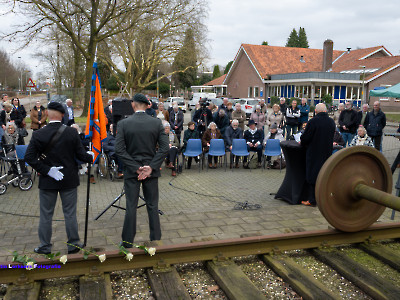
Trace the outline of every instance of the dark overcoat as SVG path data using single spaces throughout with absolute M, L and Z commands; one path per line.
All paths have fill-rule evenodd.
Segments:
M 320 112 L 308 122 L 303 134 L 301 136 L 301 145 L 306 148 L 306 181 L 311 184 L 315 184 L 319 172 L 322 166 L 332 153 L 333 149 L 333 140 L 335 129 L 335 122 L 330 118 L 326 112 Z
M 127 118 L 118 122 L 117 133 L 115 147 L 115 152 L 124 165 L 124 176 L 125 180 L 131 178 L 137 178 L 138 176 L 137 171 L 139 167 L 147 165 L 153 169 L 151 177 L 160 177 L 160 167 L 169 150 L 169 142 L 160 119 L 152 117 L 144 112 L 138 112 Z
M 55 122 L 47 125 L 39 130 L 33 132 L 32 137 L 26 151 L 24 159 L 28 164 L 40 174 L 39 179 L 39 189 L 47 189 L 56 190 L 76 188 L 79 184 L 78 167 L 76 159 L 85 162 L 92 162 L 92 155 L 86 153 L 76 129 L 67 126 L 64 131 L 47 155 L 47 158 L 43 161 L 39 159 L 40 155 L 45 151 L 52 138 L 56 133 L 61 125 L 61 122 Z M 64 174 L 64 178 L 60 181 L 56 181 L 51 177 L 47 175 L 52 166 L 61 166 L 64 168 L 59 171 Z

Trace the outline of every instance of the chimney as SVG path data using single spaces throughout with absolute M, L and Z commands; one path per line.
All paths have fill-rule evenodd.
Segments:
M 348 47 L 347 49 L 347 53 L 350 53 L 351 49 L 351 47 Z
M 301 60 L 299 61 L 304 63 L 305 62 L 304 57 L 305 56 L 301 55 L 300 59 Z
M 332 69 L 333 53 L 333 41 L 329 39 L 328 39 L 324 41 L 323 48 L 323 62 L 322 71 L 325 72 L 330 71 L 328 70 Z

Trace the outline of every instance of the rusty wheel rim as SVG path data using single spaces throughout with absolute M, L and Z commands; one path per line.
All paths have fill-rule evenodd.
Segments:
M 374 148 L 365 146 L 357 146 L 338 151 L 327 160 L 321 169 L 316 182 L 316 198 L 318 206 L 322 214 L 332 226 L 339 230 L 347 232 L 353 232 L 362 230 L 373 224 L 382 214 L 386 207 L 372 202 L 365 199 L 356 199 L 352 191 L 356 183 L 362 183 L 388 193 L 391 193 L 392 187 L 392 177 L 388 162 L 382 154 Z

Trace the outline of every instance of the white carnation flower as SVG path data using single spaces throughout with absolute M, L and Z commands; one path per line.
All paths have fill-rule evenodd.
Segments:
M 64 264 L 67 262 L 67 255 L 64 255 L 60 257 L 59 261 Z
M 128 252 L 125 257 L 125 259 L 128 259 L 126 260 L 131 261 L 132 260 L 134 255 L 132 253 Z
M 152 247 L 151 247 L 147 249 L 148 254 L 151 256 L 155 255 L 156 252 L 156 248 Z
M 99 255 L 98 257 L 101 263 L 105 261 L 106 259 L 106 254 L 101 254 L 103 255 Z
M 35 269 L 34 268 L 34 262 L 28 262 L 26 265 L 26 269 L 29 270 Z

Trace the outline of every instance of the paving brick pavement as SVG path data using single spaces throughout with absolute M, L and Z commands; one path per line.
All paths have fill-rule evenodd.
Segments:
M 285 175 L 285 170 L 252 170 L 238 169 L 225 171 L 220 169 L 199 172 L 195 164 L 191 170 L 186 170 L 172 181 L 169 170 L 163 170 L 159 181 L 160 193 L 159 209 L 165 213 L 161 216 L 162 238 L 164 244 L 184 243 L 205 238 L 219 239 L 236 238 L 246 234 L 255 234 L 264 235 L 289 232 L 301 230 L 325 229 L 328 225 L 317 208 L 306 207 L 301 205 L 290 205 L 283 201 L 274 199 L 270 194 L 278 189 Z M 0 196 L 0 261 L 11 261 L 10 251 L 17 250 L 22 253 L 34 256 L 33 250 L 38 244 L 37 234 L 39 210 L 39 201 L 36 181 L 31 191 L 21 191 L 17 188 L 10 187 L 4 195 Z M 88 246 L 108 250 L 115 250 L 120 238 L 124 215 L 124 211 L 111 208 L 98 221 L 93 220 L 107 205 L 122 192 L 123 180 L 113 182 L 109 180 L 97 178 L 96 184 L 91 184 L 88 239 Z M 53 226 L 53 237 L 54 251 L 66 252 L 66 236 L 61 205 L 58 200 L 55 211 Z M 138 208 L 138 231 L 134 242 L 141 244 L 149 239 L 149 232 L 146 208 Z M 79 197 L 78 212 L 81 239 L 83 240 L 85 211 L 86 187 L 86 177 L 81 176 L 82 183 L 78 190 Z M 260 204 L 261 208 L 257 210 L 234 210 L 236 203 L 246 201 L 253 204 Z M 379 221 L 389 221 L 391 210 L 387 209 Z M 122 197 L 120 205 L 125 207 L 125 197 Z M 395 221 L 400 221 L 400 213 L 396 213 Z

